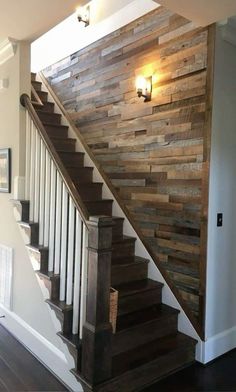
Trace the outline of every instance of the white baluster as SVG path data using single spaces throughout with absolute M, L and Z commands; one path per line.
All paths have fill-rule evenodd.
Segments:
M 49 243 L 49 232 L 50 212 L 50 180 L 51 174 L 50 170 L 51 164 L 51 160 L 48 151 L 46 151 L 46 163 L 45 182 L 45 207 L 44 226 L 44 246 L 47 247 L 48 247 Z
M 73 277 L 74 255 L 74 247 L 75 215 L 75 208 L 71 198 L 69 198 L 69 213 L 68 234 L 68 249 L 67 270 L 67 283 L 66 298 L 66 302 L 67 306 L 72 304 L 73 290 Z
M 68 193 L 64 184 L 63 183 L 63 188 L 62 209 L 62 223 L 61 244 L 61 254 L 60 258 L 61 262 L 60 271 L 60 301 L 65 301 L 66 295 L 66 277 L 67 249 L 68 227 Z
M 58 172 L 57 173 L 57 179 L 56 200 L 56 221 L 55 226 L 56 224 L 55 243 L 55 252 L 54 273 L 59 275 L 60 271 L 60 264 L 61 244 L 61 223 L 62 203 L 62 181 L 60 176 Z
M 74 262 L 75 266 L 74 271 L 74 282 L 73 305 L 73 326 L 72 330 L 73 334 L 78 334 L 79 328 L 79 318 L 80 298 L 80 294 L 81 276 L 82 242 L 82 222 L 78 211 L 76 211 L 76 221 L 75 244 L 75 255 Z
M 49 271 L 53 271 L 54 264 L 54 260 L 55 240 L 55 227 L 56 201 L 56 169 L 55 165 L 53 161 L 51 161 L 51 183 L 50 196 L 51 194 L 50 201 L 50 216 L 49 243 L 49 262 L 48 269 Z
M 46 150 L 43 142 L 41 139 L 41 148 L 40 167 L 40 197 L 39 216 L 39 244 L 43 246 L 44 240 L 44 221 L 45 215 L 44 217 L 45 207 L 45 181 L 46 155 Z
M 38 132 L 35 127 L 36 136 L 35 151 L 35 184 L 34 203 L 35 207 L 34 208 L 34 222 L 37 223 L 39 222 L 39 210 L 40 182 L 40 137 Z
M 87 286 L 88 266 L 88 249 L 87 251 L 88 243 L 88 232 L 83 222 L 82 225 L 82 236 L 83 240 L 82 251 L 81 275 L 81 290 L 80 311 L 80 338 L 82 338 L 82 332 L 83 326 L 85 322 L 86 316 L 86 308 L 87 290 Z
M 30 221 L 33 221 L 34 217 L 34 202 L 35 184 L 35 152 L 36 134 L 36 130 L 32 122 L 31 123 L 31 149 L 30 168 Z
M 29 115 L 27 111 L 26 114 L 26 152 L 25 171 L 25 199 L 28 200 L 30 199 L 30 172 L 31 152 L 31 120 Z

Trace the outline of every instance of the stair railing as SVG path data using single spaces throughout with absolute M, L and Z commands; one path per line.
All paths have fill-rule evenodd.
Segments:
M 103 381 L 111 376 L 111 346 L 112 328 L 110 322 L 111 251 L 112 235 L 112 219 L 108 217 L 90 217 L 78 192 L 38 116 L 28 95 L 24 94 L 21 97 L 21 104 L 26 108 L 26 140 L 25 199 L 30 201 L 30 221 L 39 224 L 39 246 L 48 248 L 49 253 L 48 262 L 48 271 L 40 271 L 60 275 L 59 300 L 73 307 L 72 334 L 78 335 L 82 342 L 80 368 L 81 378 L 92 384 Z

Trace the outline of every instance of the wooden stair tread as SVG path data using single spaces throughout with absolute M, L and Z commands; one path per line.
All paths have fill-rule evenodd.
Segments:
M 69 127 L 65 125 L 52 123 L 45 121 L 43 121 L 44 126 L 46 127 L 50 127 L 64 129 L 68 130 L 69 128 Z M 43 113 L 47 113 L 49 112 L 41 111 Z M 37 111 L 38 113 L 38 110 Z
M 28 204 L 28 206 L 30 202 L 28 201 L 30 200 L 15 199 L 11 199 L 11 202 L 14 204 L 20 205 L 21 204 Z
M 130 242 L 132 243 L 136 241 L 136 238 L 129 236 L 123 235 L 123 237 L 119 238 L 113 240 L 112 244 L 117 244 L 126 242 Z
M 57 280 L 57 279 L 59 280 L 60 279 L 60 275 L 58 274 L 54 274 L 54 272 L 47 271 L 43 271 L 39 270 L 34 272 L 38 273 L 36 274 L 43 277 L 49 280 Z
M 134 256 L 130 257 L 124 258 L 123 263 L 115 264 L 112 263 L 112 269 L 121 269 L 119 268 L 128 266 L 127 267 L 131 265 L 134 266 L 132 265 L 144 264 L 148 264 L 149 262 L 149 260 L 138 256 Z
M 54 299 L 53 300 L 49 299 L 45 301 L 52 307 L 56 309 L 61 312 L 73 311 L 73 305 L 67 305 L 65 301 L 62 301 Z
M 126 370 L 128 371 L 146 364 L 160 357 L 167 355 L 172 352 L 182 348 L 190 347 L 194 347 L 197 342 L 195 340 L 184 334 L 178 332 L 175 334 L 166 336 L 156 340 L 150 342 L 144 345 L 139 347 L 117 355 L 113 359 L 113 376 L 117 376 L 124 372 L 123 364 L 128 362 L 129 368 Z
M 39 223 L 36 223 L 32 221 L 27 221 L 29 222 L 25 221 L 18 221 L 18 224 L 26 227 L 29 227 L 33 225 L 39 225 Z
M 148 290 L 152 290 L 158 288 L 162 289 L 163 285 L 163 284 L 156 281 L 149 279 L 145 279 L 147 280 L 136 281 L 123 284 L 115 286 L 114 288 L 119 292 L 119 298 L 123 298 L 124 297 L 133 295 L 137 293 L 144 292 Z
M 177 315 L 179 314 L 179 310 L 173 308 L 163 304 L 158 304 L 160 305 L 153 306 L 149 308 L 144 309 L 129 314 L 118 316 L 117 321 L 117 332 L 118 332 L 145 324 L 155 319 L 161 319 L 172 316 L 173 315 Z
M 76 142 L 76 139 L 72 138 L 60 138 L 52 137 L 51 140 L 57 142 L 57 141 L 60 142 Z
M 56 334 L 63 339 L 66 342 L 75 348 L 77 348 L 81 346 L 81 339 L 80 339 L 78 334 L 67 333 L 59 332 Z
M 37 244 L 30 244 L 26 245 L 26 247 L 34 251 L 39 252 L 44 251 L 48 251 L 48 247 L 44 247 L 42 244 L 42 246 Z
M 101 204 L 105 203 L 104 204 L 108 202 L 110 203 L 112 202 L 113 204 L 113 200 L 112 199 L 108 199 L 92 200 L 85 200 L 87 199 L 83 200 L 84 202 L 84 203 L 88 204 L 92 203 L 95 204 L 93 203 Z M 84 186 L 84 183 L 83 184 Z

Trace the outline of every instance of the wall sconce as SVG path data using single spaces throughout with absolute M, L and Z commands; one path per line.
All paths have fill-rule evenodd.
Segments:
M 142 97 L 146 98 L 144 100 L 144 102 L 146 102 L 151 101 L 152 85 L 152 76 L 148 77 L 138 76 L 136 80 L 136 84 L 137 94 L 139 98 Z
M 77 18 L 79 22 L 83 22 L 84 23 L 84 27 L 87 27 L 90 23 L 90 8 L 88 5 L 86 8 L 82 7 L 84 8 L 79 8 L 79 10 L 77 12 Z

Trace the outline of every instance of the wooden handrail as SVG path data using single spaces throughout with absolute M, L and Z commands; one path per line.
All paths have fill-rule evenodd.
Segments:
M 34 124 L 39 132 L 41 137 L 45 144 L 52 159 L 66 186 L 67 190 L 73 201 L 76 208 L 79 212 L 82 220 L 88 230 L 87 222 L 89 219 L 89 215 L 88 211 L 83 202 L 75 186 L 63 164 L 61 159 L 49 137 L 43 125 L 34 108 L 30 98 L 27 94 L 22 94 L 20 98 L 20 103 L 21 101 L 22 106 L 26 108 Z
M 36 106 L 41 107 L 43 106 L 43 104 L 38 94 L 32 84 L 31 87 L 31 93 L 34 98 L 35 98 L 34 105 L 38 105 Z

